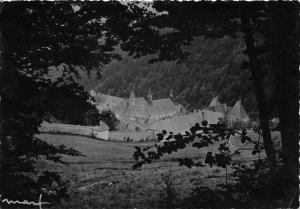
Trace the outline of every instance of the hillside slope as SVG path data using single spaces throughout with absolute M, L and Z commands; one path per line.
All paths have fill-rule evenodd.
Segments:
M 195 108 L 202 108 L 208 105 L 209 101 L 218 94 L 221 101 L 233 105 L 239 98 L 243 99 L 243 103 L 247 111 L 253 111 L 256 107 L 252 84 L 249 78 L 250 74 L 248 70 L 241 70 L 240 67 L 244 59 L 242 52 L 245 48 L 241 39 L 234 39 L 227 37 L 215 40 L 206 39 L 200 37 L 195 39 L 193 44 L 185 49 L 190 52 L 190 56 L 181 64 L 177 64 L 174 62 L 162 62 L 150 64 L 148 62 L 152 56 L 150 55 L 137 59 L 133 59 L 123 52 L 123 60 L 113 62 L 103 68 L 102 79 L 96 80 L 94 75 L 92 74 L 90 79 L 85 78 L 80 81 L 88 90 L 92 88 L 107 94 L 123 97 L 128 97 L 131 90 L 135 91 L 136 96 L 146 96 L 149 88 L 151 89 L 154 99 L 159 98 L 168 97 L 172 88 L 175 101 L 182 104 L 191 110 Z

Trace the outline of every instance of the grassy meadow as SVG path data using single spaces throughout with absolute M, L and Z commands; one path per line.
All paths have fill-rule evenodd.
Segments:
M 217 185 L 225 182 L 225 169 L 216 167 L 188 168 L 178 165 L 177 158 L 182 157 L 191 157 L 195 159 L 203 159 L 207 151 L 216 151 L 218 146 L 214 144 L 204 149 L 197 149 L 189 145 L 183 150 L 165 156 L 160 160 L 147 165 L 138 170 L 131 170 L 132 166 L 135 162 L 132 155 L 135 150 L 133 146 L 144 146 L 153 144 L 155 142 L 126 142 L 104 141 L 86 137 L 66 135 L 39 134 L 39 138 L 49 143 L 56 145 L 64 144 L 81 152 L 86 157 L 81 157 L 63 156 L 63 160 L 68 163 L 63 165 L 42 160 L 38 164 L 40 171 L 46 169 L 60 172 L 65 180 L 69 181 L 70 189 L 70 199 L 61 203 L 53 208 L 107 208 L 111 209 L 118 208 L 163 208 L 161 198 L 167 188 L 162 176 L 167 176 L 171 183 L 174 190 L 172 196 L 180 201 L 188 196 L 196 186 L 208 186 L 213 189 Z M 259 157 L 251 155 L 251 151 L 245 150 L 240 155 L 233 158 L 246 162 L 250 162 Z M 230 141 L 234 148 L 239 147 L 248 148 L 254 146 L 249 144 L 241 144 L 239 137 Z M 278 132 L 272 132 L 276 143 L 280 141 Z M 254 140 L 258 140 L 258 136 L 253 133 L 247 134 Z M 233 182 L 232 177 L 228 176 L 228 183 Z M 266 157 L 264 153 L 261 153 L 260 158 Z

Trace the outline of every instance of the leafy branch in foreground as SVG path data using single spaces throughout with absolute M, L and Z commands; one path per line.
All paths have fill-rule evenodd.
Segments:
M 207 164 L 211 166 L 214 165 L 225 168 L 229 165 L 231 161 L 231 157 L 236 154 L 240 154 L 240 150 L 246 149 L 242 147 L 238 148 L 232 152 L 228 146 L 231 136 L 240 135 L 240 139 L 242 143 L 248 142 L 255 145 L 254 146 L 252 155 L 253 154 L 259 153 L 263 146 L 258 142 L 253 142 L 249 136 L 248 137 L 245 129 L 240 133 L 231 129 L 226 128 L 226 126 L 222 124 L 212 124 L 208 125 L 207 121 L 202 121 L 201 126 L 198 122 L 192 127 L 191 127 L 189 131 L 185 131 L 185 134 L 177 133 L 179 134 L 173 134 L 171 131 L 168 135 L 166 129 L 156 135 L 159 142 L 153 145 L 142 148 L 137 146 L 135 147 L 136 151 L 134 152 L 133 156 L 136 162 L 133 166 L 133 170 L 141 167 L 145 164 L 150 163 L 154 160 L 158 160 L 165 154 L 170 154 L 184 148 L 191 143 L 194 148 L 202 148 L 207 147 L 215 142 L 220 142 L 218 149 L 220 153 L 207 152 L 204 162 L 202 161 L 195 161 L 189 158 L 182 158 L 178 159 L 180 165 L 184 165 L 190 168 L 194 166 L 197 167 L 202 167 Z
M 170 154 L 184 148 L 189 144 L 196 148 L 203 148 L 207 147 L 211 144 L 218 142 L 218 151 L 214 152 L 207 152 L 204 161 L 197 161 L 192 158 L 178 158 L 179 165 L 183 165 L 189 168 L 194 167 L 204 167 L 205 165 L 221 167 L 225 169 L 225 183 L 218 184 L 216 189 L 212 189 L 206 186 L 196 187 L 192 193 L 182 203 L 182 208 L 188 208 L 197 206 L 202 207 L 204 205 L 220 207 L 226 207 L 249 208 L 249 206 L 257 205 L 267 207 L 271 205 L 282 206 L 286 207 L 287 202 L 291 205 L 294 200 L 294 196 L 291 200 L 288 196 L 295 190 L 283 192 L 283 185 L 287 184 L 288 180 L 283 171 L 283 167 L 279 167 L 276 178 L 278 184 L 274 184 L 271 175 L 271 166 L 269 160 L 258 158 L 258 160 L 253 159 L 253 163 L 243 162 L 238 159 L 232 157 L 238 155 L 245 150 L 252 151 L 252 155 L 258 154 L 265 148 L 260 141 L 254 141 L 248 136 L 245 129 L 240 133 L 228 128 L 221 124 L 208 125 L 206 121 L 202 121 L 201 126 L 198 123 L 183 134 L 175 134 L 171 133 L 167 134 L 165 130 L 157 135 L 159 142 L 151 146 L 145 147 L 135 147 L 136 150 L 133 155 L 136 161 L 132 169 L 139 169 L 145 164 L 151 163 L 154 160 L 158 160 L 167 153 Z M 234 148 L 230 141 L 231 137 L 239 134 L 240 141 L 243 145 Z M 236 183 L 228 183 L 228 176 Z M 231 167 L 232 172 L 228 173 L 228 167 Z M 210 192 L 217 196 L 208 195 Z M 247 145 L 254 145 L 252 147 Z

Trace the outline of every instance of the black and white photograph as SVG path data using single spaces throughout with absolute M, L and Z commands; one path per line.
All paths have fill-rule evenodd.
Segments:
M 300 85 L 299 74 L 300 3 L 295 1 L 0 1 L 0 209 L 224 209 L 286 209 L 299 207 L 299 89 Z

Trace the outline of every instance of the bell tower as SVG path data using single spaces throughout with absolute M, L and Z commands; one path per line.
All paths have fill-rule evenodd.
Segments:
M 147 101 L 151 106 L 152 102 L 152 96 L 151 89 L 149 89 L 147 96 Z

